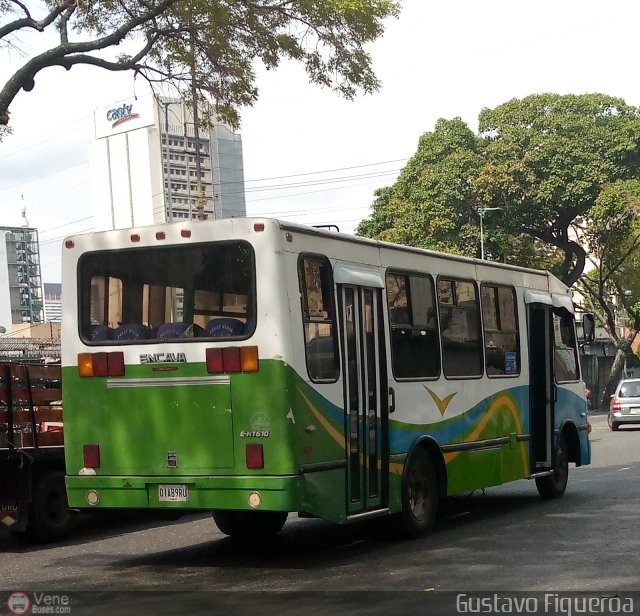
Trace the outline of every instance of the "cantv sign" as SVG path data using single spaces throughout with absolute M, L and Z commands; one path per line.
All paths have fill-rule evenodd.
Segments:
M 112 129 L 123 123 L 140 117 L 140 113 L 133 113 L 133 105 L 125 105 L 115 109 L 110 109 L 107 113 L 106 118 L 108 122 L 112 122 Z
M 153 98 L 149 97 L 147 98 L 131 98 L 104 106 L 95 110 L 95 128 L 96 138 L 103 138 L 149 126 L 154 124 Z

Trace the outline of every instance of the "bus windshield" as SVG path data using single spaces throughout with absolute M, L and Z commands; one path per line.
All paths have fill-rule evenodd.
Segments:
M 80 313 L 79 324 L 81 338 L 86 342 L 100 344 L 116 341 L 120 344 L 222 337 L 248 338 L 255 328 L 255 262 L 253 248 L 244 241 L 228 241 L 194 245 L 127 249 L 94 252 L 84 255 L 79 264 Z

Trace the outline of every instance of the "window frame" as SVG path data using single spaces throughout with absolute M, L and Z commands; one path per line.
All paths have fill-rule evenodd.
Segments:
M 79 257 L 76 267 L 77 300 L 76 313 L 78 338 L 84 345 L 93 347 L 104 346 L 128 346 L 162 344 L 174 344 L 204 342 L 235 341 L 247 340 L 255 334 L 257 309 L 257 280 L 256 259 L 254 246 L 248 241 L 241 239 L 231 239 L 180 244 L 172 244 L 165 246 L 131 247 L 102 250 L 87 251 Z M 150 338 L 126 340 L 103 340 L 95 341 L 87 337 L 83 331 L 84 307 L 90 312 L 91 298 L 91 276 L 87 280 L 83 270 L 84 264 L 88 259 L 117 252 L 121 254 L 172 248 L 202 248 L 222 244 L 238 244 L 249 248 L 250 264 L 253 274 L 250 288 L 247 295 L 248 306 L 254 306 L 252 311 L 247 310 L 245 319 L 252 322 L 251 330 L 238 336 L 216 337 L 202 335 L 186 338 Z M 130 291 L 131 285 L 122 284 L 123 299 Z M 116 279 L 114 275 L 108 276 L 100 273 L 95 275 L 105 278 Z M 148 283 L 142 282 L 141 289 Z M 141 295 L 140 300 L 141 305 L 143 300 Z
M 341 376 L 341 359 L 340 355 L 338 314 L 336 298 L 336 289 L 332 264 L 327 256 L 322 254 L 304 252 L 298 254 L 297 265 L 297 281 L 300 299 L 301 320 L 302 328 L 302 337 L 307 375 L 311 382 L 317 384 L 330 384 L 338 382 Z M 319 378 L 312 376 L 309 370 L 309 355 L 308 357 L 306 325 L 315 321 L 307 320 L 308 309 L 307 300 L 305 296 L 306 285 L 304 283 L 304 268 L 303 264 L 305 260 L 313 260 L 321 262 L 326 266 L 330 278 L 328 284 L 330 291 L 331 321 L 333 345 L 333 352 L 335 363 L 335 378 Z
M 554 382 L 559 385 L 562 384 L 570 384 L 579 383 L 582 378 L 582 370 L 579 358 L 579 347 L 575 323 L 575 315 L 564 309 L 555 309 L 551 311 L 552 318 L 556 316 L 561 320 L 567 316 L 571 319 L 571 329 L 573 340 L 573 348 L 569 347 L 565 347 L 567 350 L 572 349 L 574 358 L 576 378 L 567 380 L 559 380 L 555 369 L 556 361 L 555 354 L 557 349 L 556 345 L 555 330 L 555 326 L 552 330 L 553 332 L 552 345 L 553 355 L 552 359 L 553 363 L 553 372 Z
M 387 315 L 389 346 L 389 358 L 391 365 L 391 373 L 396 382 L 408 382 L 437 381 L 442 377 L 443 373 L 440 330 L 436 282 L 432 274 L 427 272 L 421 272 L 413 270 L 404 270 L 393 267 L 389 267 L 385 272 L 384 278 L 385 286 L 384 290 L 385 308 Z M 392 323 L 389 305 L 387 277 L 390 275 L 405 276 L 409 282 L 409 289 L 406 290 L 407 294 L 407 309 L 410 321 L 412 320 L 412 309 L 414 301 L 410 292 L 410 281 L 411 277 L 425 278 L 430 281 L 431 285 L 433 304 L 434 309 L 435 331 L 437 339 L 437 349 L 439 354 L 438 361 L 438 373 L 434 376 L 397 377 L 395 367 L 395 360 L 393 338 L 393 333 L 394 329 L 409 329 L 412 331 L 421 331 L 424 329 L 415 326 L 412 322 L 402 325 L 395 325 Z
M 482 322 L 483 351 L 484 357 L 484 367 L 485 373 L 488 378 L 519 378 L 522 374 L 522 349 L 520 331 L 520 323 L 518 305 L 518 296 L 515 286 L 504 283 L 489 281 L 482 281 L 480 285 L 480 302 Z M 484 310 L 483 291 L 485 287 L 509 289 L 512 291 L 512 295 L 514 302 L 515 331 L 516 337 L 516 355 L 518 372 L 511 374 L 489 374 L 487 370 L 486 351 L 486 343 L 484 317 Z M 495 331 L 501 332 L 500 329 Z
M 482 311 L 479 281 L 475 279 L 439 274 L 436 279 L 436 299 L 438 319 L 438 328 L 440 340 L 441 354 L 441 373 L 446 380 L 478 380 L 484 378 L 485 374 L 485 365 L 484 340 L 482 318 Z M 479 330 L 480 358 L 481 364 L 479 373 L 472 375 L 454 375 L 450 376 L 446 374 L 444 366 L 444 345 L 441 326 L 440 311 L 441 304 L 438 295 L 438 285 L 441 280 L 455 283 L 460 282 L 469 283 L 475 288 L 478 323 Z M 453 306 L 457 306 L 457 302 L 454 301 Z

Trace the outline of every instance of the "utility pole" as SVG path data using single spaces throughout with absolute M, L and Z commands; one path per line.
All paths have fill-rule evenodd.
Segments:
M 195 43 L 193 33 L 191 39 L 192 60 L 191 65 L 191 91 L 193 108 L 194 126 L 194 135 L 196 154 L 195 152 L 196 172 L 196 207 L 198 220 L 205 220 L 205 201 L 202 187 L 201 174 L 200 146 L 199 127 L 199 118 L 196 79 L 196 73 L 195 68 L 196 64 L 195 53 Z

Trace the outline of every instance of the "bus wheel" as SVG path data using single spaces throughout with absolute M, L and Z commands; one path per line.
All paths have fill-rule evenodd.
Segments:
M 212 512 L 214 521 L 221 532 L 234 538 L 244 540 L 271 538 L 278 534 L 284 525 L 288 516 L 288 512 L 246 511 L 238 511 L 216 510 Z
M 555 464 L 551 475 L 535 478 L 536 486 L 540 496 L 544 499 L 554 499 L 562 496 L 566 489 L 568 478 L 568 464 L 567 449 L 564 437 L 560 436 L 555 458 Z
M 32 500 L 29 510 L 29 517 L 27 527 L 27 533 L 31 539 L 43 543 L 61 540 L 73 529 L 76 523 L 76 516 L 69 509 L 66 491 L 64 475 L 63 471 L 53 471 L 44 474 L 38 478 L 33 489 Z
M 438 504 L 438 486 L 434 466 L 430 457 L 424 449 L 418 447 L 413 451 L 403 474 L 401 493 L 402 503 L 402 510 L 399 521 L 401 534 L 407 538 L 417 538 L 427 533 L 432 527 L 434 523 Z

